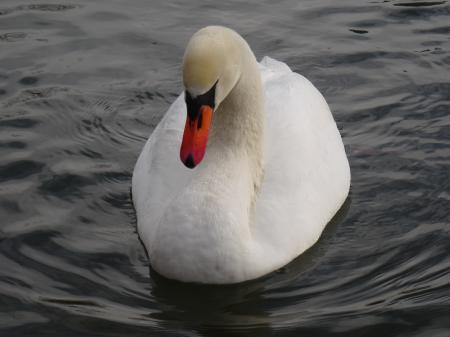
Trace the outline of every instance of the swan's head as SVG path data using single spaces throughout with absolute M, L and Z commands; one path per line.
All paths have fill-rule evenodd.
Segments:
M 201 162 L 205 154 L 208 137 L 211 126 L 213 113 L 234 87 L 240 77 L 242 44 L 238 34 L 227 28 L 215 26 L 211 26 L 202 29 L 193 35 L 186 48 L 183 63 L 183 81 L 185 89 L 185 98 L 187 109 L 187 118 L 180 153 L 181 161 L 189 168 L 193 168 Z

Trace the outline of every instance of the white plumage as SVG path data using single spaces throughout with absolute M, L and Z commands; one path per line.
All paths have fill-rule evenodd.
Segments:
M 241 110 L 232 104 L 226 104 L 227 96 L 218 105 L 223 110 L 215 111 L 209 141 L 203 162 L 193 170 L 186 168 L 178 157 L 186 118 L 186 107 L 183 94 L 178 97 L 151 135 L 144 147 L 134 170 L 132 186 L 133 199 L 137 214 L 139 234 L 147 249 L 152 267 L 166 277 L 183 281 L 207 283 L 232 283 L 253 279 L 282 267 L 314 244 L 329 221 L 345 201 L 350 187 L 350 171 L 342 140 L 328 106 L 321 94 L 306 78 L 291 71 L 287 65 L 265 56 L 258 66 L 265 100 L 261 104 L 263 111 L 253 113 L 249 105 L 243 104 Z M 236 117 L 237 113 L 229 113 L 227 109 L 239 110 L 238 114 L 246 114 L 263 120 L 261 135 L 241 133 L 261 143 L 262 153 L 251 153 L 252 147 L 231 144 L 222 137 L 234 137 L 233 124 L 218 126 L 220 122 L 227 123 L 223 115 Z M 233 31 L 220 27 L 208 27 L 203 30 L 212 39 L 220 38 L 224 33 L 227 37 L 221 41 L 242 44 L 242 53 L 249 53 L 248 62 L 256 62 L 246 43 Z M 251 91 L 255 87 L 239 80 L 228 95 L 256 97 Z M 259 76 L 254 72 L 243 69 L 241 76 Z M 221 129 L 221 136 L 216 135 L 215 131 Z

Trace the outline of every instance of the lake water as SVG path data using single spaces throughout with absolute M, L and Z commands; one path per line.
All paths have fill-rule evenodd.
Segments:
M 0 0 L 0 336 L 279 336 L 450 337 L 450 4 L 446 1 L 378 0 L 227 1 L 177 1 L 113 0 L 34 1 Z M 245 37 L 259 59 L 266 55 L 288 63 L 292 69 L 306 76 L 325 94 L 343 136 L 352 169 L 352 188 L 346 204 L 313 248 L 283 269 L 258 280 L 231 286 L 205 286 L 187 285 L 163 279 L 150 270 L 145 251 L 137 236 L 135 215 L 130 196 L 131 173 L 142 146 L 174 98 L 181 92 L 180 63 L 187 40 L 197 29 L 210 24 L 222 24 L 235 29 Z

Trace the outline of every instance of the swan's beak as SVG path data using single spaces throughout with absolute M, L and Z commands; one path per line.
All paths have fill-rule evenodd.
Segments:
M 208 140 L 208 135 L 212 120 L 213 108 L 208 105 L 201 105 L 197 114 L 188 114 L 187 117 L 182 142 L 180 152 L 180 158 L 185 166 L 192 169 L 200 163 L 204 157 Z

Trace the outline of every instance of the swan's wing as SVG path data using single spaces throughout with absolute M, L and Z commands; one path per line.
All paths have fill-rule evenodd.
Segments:
M 192 170 L 187 170 L 183 165 L 179 157 L 179 151 L 184 127 L 186 112 L 186 107 L 184 101 L 184 96 L 182 93 L 170 107 L 166 114 L 160 122 L 147 141 L 139 157 L 134 170 L 132 181 L 132 186 L 133 200 L 137 214 L 139 235 L 147 247 L 151 247 L 150 242 L 153 237 L 153 233 L 163 212 L 172 199 L 183 189 L 191 178 L 192 174 Z
M 262 77 L 266 95 L 266 108 L 267 114 L 266 133 L 265 174 L 259 197 L 256 204 L 255 231 L 256 242 L 260 242 L 265 248 L 265 254 L 281 254 L 280 259 L 290 260 L 297 256 L 316 242 L 325 226 L 343 203 L 348 193 L 350 178 L 349 167 L 342 140 L 328 106 L 320 92 L 304 77 L 291 71 L 286 64 L 266 57 L 260 64 Z

